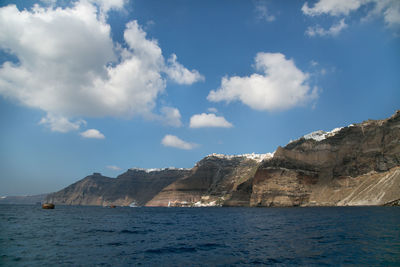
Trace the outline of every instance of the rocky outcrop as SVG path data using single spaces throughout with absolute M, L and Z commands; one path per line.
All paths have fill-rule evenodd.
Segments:
M 309 134 L 278 149 L 273 154 L 248 154 L 233 156 L 214 154 L 208 156 L 201 160 L 190 170 L 171 169 L 157 170 L 148 170 L 132 169 L 114 179 L 94 174 L 58 192 L 48 196 L 47 201 L 57 204 L 90 205 L 127 205 L 131 204 L 151 206 L 315 206 L 398 205 L 400 197 L 400 111 L 386 120 L 372 120 L 342 128 L 337 128 L 330 132 L 319 131 Z
M 393 201 L 392 201 L 385 204 L 383 205 L 386 206 L 400 206 L 400 199 L 398 199 Z
M 46 200 L 51 203 L 69 205 L 91 205 L 108 206 L 112 205 L 123 206 L 136 205 L 141 206 L 147 202 L 164 188 L 173 182 L 188 174 L 189 170 L 177 169 L 169 169 L 149 171 L 138 169 L 131 169 L 116 178 L 105 177 L 98 173 L 88 176 L 58 192 L 48 195 Z
M 320 140 L 302 138 L 288 144 L 285 148 L 279 147 L 276 152 L 273 159 L 263 162 L 258 169 L 252 182 L 252 188 L 249 206 L 293 206 L 324 205 L 381 205 L 399 198 L 400 194 L 400 173 L 398 167 L 400 163 L 400 113 L 398 112 L 389 119 L 376 121 L 371 120 L 337 130 L 334 134 Z
M 239 185 L 252 178 L 258 166 L 259 162 L 258 158 L 247 156 L 231 156 L 227 157 L 215 154 L 206 157 L 196 164 L 189 175 L 178 180 L 165 188 L 150 201 L 145 206 L 200 206 L 221 205 L 226 202 L 231 198 L 231 192 L 235 191 Z

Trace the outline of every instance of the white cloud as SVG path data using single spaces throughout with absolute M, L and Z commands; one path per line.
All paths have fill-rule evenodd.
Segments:
M 173 53 L 170 58 L 168 60 L 169 65 L 166 71 L 166 72 L 170 78 L 174 81 L 179 84 L 192 84 L 199 81 L 203 81 L 206 79 L 196 70 L 191 70 L 191 71 L 185 68 L 184 66 L 177 62 L 177 56 Z
M 374 18 L 383 18 L 384 21 L 386 26 L 398 30 L 400 27 L 400 1 L 396 0 L 370 0 L 367 2 L 373 2 L 372 8 L 368 11 L 366 16 L 361 19 L 362 23 L 363 22 L 370 20 Z
M 113 165 L 110 165 L 106 166 L 106 168 L 114 171 L 119 171 L 122 169 L 120 167 Z
M 166 135 L 162 140 L 161 142 L 164 146 L 177 148 L 186 150 L 190 150 L 198 146 L 197 144 L 184 141 L 176 136 L 172 135 Z
M 81 136 L 85 138 L 101 139 L 105 139 L 105 137 L 101 132 L 96 129 L 89 129 L 85 131 L 80 133 Z
M 77 130 L 79 129 L 81 125 L 86 125 L 86 121 L 82 120 L 78 120 L 74 122 L 71 122 L 68 118 L 61 116 L 56 116 L 51 114 L 47 114 L 47 116 L 42 118 L 39 123 L 39 124 L 43 124 L 51 129 L 52 131 L 65 133 L 71 131 Z
M 337 36 L 343 29 L 347 28 L 348 25 L 344 22 L 344 19 L 341 19 L 338 24 L 333 25 L 328 29 L 326 30 L 321 27 L 322 26 L 317 25 L 313 27 L 308 27 L 306 31 L 306 34 L 311 37 L 318 36 Z
M 213 113 L 217 113 L 218 111 L 216 108 L 212 107 L 211 107 L 207 109 L 209 112 Z
M 178 109 L 176 108 L 170 107 L 166 107 L 166 106 L 161 108 L 161 113 L 163 114 L 160 119 L 162 120 L 165 125 L 167 125 L 175 127 L 181 127 L 182 125 L 181 119 L 181 115 Z
M 210 92 L 207 99 L 214 102 L 224 101 L 228 102 L 239 101 L 257 110 L 282 110 L 287 109 L 309 102 L 317 97 L 317 89 L 311 90 L 309 83 L 309 75 L 296 67 L 292 59 L 286 59 L 284 55 L 280 53 L 258 53 L 255 58 L 255 66 L 256 70 L 264 74 L 253 74 L 249 76 L 243 77 L 236 76 L 223 78 L 219 89 Z
M 267 3 L 264 1 L 257 1 L 255 4 L 255 10 L 257 14 L 257 18 L 263 20 L 268 21 L 266 22 L 271 22 L 275 20 L 275 16 L 270 14 L 267 7 Z
M 107 12 L 112 9 L 117 9 L 115 10 L 122 9 L 126 1 L 127 0 L 89 0 L 89 2 L 91 2 L 100 6 L 102 12 Z
M 370 1 L 360 0 L 319 0 L 311 9 L 308 5 L 308 2 L 305 2 L 302 8 L 303 13 L 310 16 L 316 16 L 324 14 L 328 14 L 333 16 L 344 15 L 348 15 L 352 11 L 356 10 L 363 4 Z
M 395 1 L 390 1 L 390 3 L 388 3 L 386 9 L 385 7 L 381 8 L 383 9 L 383 14 L 385 23 L 390 27 L 399 27 L 400 25 L 400 1 L 394 0 Z M 383 5 L 383 2 L 379 2 L 377 3 L 382 3 Z
M 127 0 L 87 0 L 88 2 L 96 5 L 100 7 L 100 11 L 102 11 L 104 16 L 109 10 L 113 9 L 117 10 L 122 9 Z M 57 0 L 39 0 L 46 5 L 55 6 L 57 2 Z
M 214 127 L 216 127 L 229 128 L 234 126 L 223 117 L 221 116 L 215 116 L 217 115 L 210 113 L 212 114 L 201 113 L 203 114 L 197 114 L 193 115 L 190 119 L 190 128 Z
M 189 71 L 176 61 L 175 55 L 170 66 L 166 65 L 161 49 L 156 40 L 150 40 L 135 20 L 127 24 L 124 33 L 125 48 L 110 39 L 111 29 L 97 9 L 91 2 L 82 0 L 74 3 L 72 7 L 62 8 L 49 7 L 43 8 L 37 5 L 31 10 L 19 11 L 14 4 L 0 8 L 0 49 L 12 54 L 18 58 L 19 63 L 5 62 L 0 68 L 0 95 L 18 101 L 27 106 L 43 110 L 48 114 L 43 123 L 49 121 L 49 117 L 57 117 L 66 119 L 85 117 L 128 117 L 136 116 L 151 117 L 158 96 L 165 91 L 167 81 L 164 75 L 177 72 L 176 82 L 188 84 L 198 81 L 199 73 L 195 70 Z M 95 1 L 104 11 L 121 7 L 123 0 Z M 66 127 L 63 131 L 67 129 L 76 130 L 76 127 Z
M 309 7 L 308 2 L 307 2 L 302 6 L 302 10 L 305 15 L 312 16 L 318 16 L 326 14 L 332 16 L 349 16 L 353 12 L 357 10 L 361 10 L 365 13 L 361 20 L 364 21 L 374 17 L 382 17 L 387 27 L 398 28 L 400 25 L 400 0 L 320 0 L 315 3 L 313 7 Z M 319 30 L 315 31 L 318 32 Z

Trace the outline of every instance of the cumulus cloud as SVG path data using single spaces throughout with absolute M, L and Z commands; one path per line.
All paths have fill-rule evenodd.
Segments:
M 220 87 L 215 91 L 210 92 L 207 99 L 214 102 L 224 101 L 228 102 L 239 101 L 257 110 L 284 110 L 309 102 L 317 97 L 317 88 L 311 89 L 309 83 L 309 75 L 296 67 L 293 59 L 286 59 L 284 55 L 280 53 L 258 53 L 255 58 L 255 67 L 257 71 L 262 72 L 262 74 L 255 73 L 249 76 L 243 77 L 236 76 L 223 78 Z
M 199 81 L 203 81 L 206 79 L 196 70 L 191 70 L 191 71 L 185 68 L 184 66 L 177 62 L 177 56 L 173 53 L 170 58 L 168 60 L 169 65 L 166 71 L 169 77 L 174 81 L 179 84 L 192 84 Z
M 127 0 L 85 0 L 99 7 L 104 16 L 109 10 L 113 9 L 117 10 L 122 9 Z M 54 6 L 57 4 L 57 0 L 40 0 L 40 2 L 45 3 L 43 4 Z
M 89 129 L 85 131 L 80 133 L 81 136 L 85 138 L 101 139 L 105 139 L 105 137 L 101 132 L 96 129 Z
M 72 7 L 61 8 L 36 6 L 31 10 L 18 10 L 14 4 L 0 8 L 0 49 L 17 57 L 18 63 L 6 61 L 0 68 L 0 95 L 6 98 L 13 99 L 27 106 L 43 110 L 48 114 L 43 120 L 43 124 L 50 124 L 52 117 L 63 118 L 64 122 L 71 118 L 94 117 L 128 117 L 136 116 L 151 117 L 158 96 L 164 92 L 166 87 L 166 76 L 176 73 L 172 79 L 179 83 L 189 84 L 199 80 L 199 73 L 195 70 L 190 71 L 176 61 L 175 55 L 168 66 L 165 61 L 157 41 L 147 38 L 146 33 L 135 20 L 127 23 L 124 33 L 125 46 L 112 42 L 110 26 L 99 13 L 98 6 L 104 11 L 116 8 L 120 8 L 124 1 L 120 0 L 106 1 L 82 1 L 74 2 Z M 64 127 L 62 131 L 79 129 L 78 127 Z
M 318 36 L 337 36 L 343 29 L 347 28 L 348 25 L 344 22 L 344 19 L 341 19 L 337 24 L 333 25 L 328 29 L 327 30 L 322 28 L 321 26 L 317 25 L 313 27 L 308 27 L 306 31 L 306 34 L 311 37 Z
M 302 7 L 302 12 L 306 15 L 314 17 L 326 14 L 334 17 L 343 16 L 349 16 L 353 11 L 360 10 L 365 13 L 361 20 L 366 20 L 375 17 L 382 17 L 387 27 L 398 28 L 400 25 L 400 1 L 396 0 L 320 0 L 315 3 L 313 7 L 310 7 L 307 1 Z M 317 27 L 315 30 L 308 28 L 307 32 L 324 32 L 325 30 Z M 327 34 L 316 34 L 314 35 L 325 35 Z
M 255 2 L 255 9 L 257 16 L 258 19 L 268 21 L 266 22 L 271 22 L 275 20 L 275 16 L 273 15 L 268 11 L 267 4 L 265 1 L 259 1 Z
M 328 14 L 333 16 L 344 15 L 348 15 L 352 11 L 356 10 L 364 3 L 369 1 L 361 0 L 319 0 L 313 7 L 309 7 L 308 2 L 305 2 L 302 8 L 303 13 L 310 16 L 316 16 L 324 14 Z
M 176 108 L 170 107 L 166 107 L 166 106 L 161 108 L 161 113 L 163 114 L 160 119 L 162 120 L 165 125 L 167 125 L 175 127 L 181 127 L 182 125 L 181 119 L 181 115 L 178 109 Z
M 89 0 L 89 2 L 91 2 L 100 6 L 102 12 L 107 12 L 112 9 L 117 9 L 115 10 L 122 9 L 126 1 L 127 0 Z
M 190 150 L 198 146 L 197 144 L 184 141 L 176 136 L 172 135 L 166 135 L 162 140 L 161 142 L 164 146 L 177 148 L 186 150 Z
M 221 116 L 217 116 L 214 114 L 210 113 L 210 114 L 203 113 L 201 114 L 197 114 L 193 115 L 190 119 L 190 128 L 214 127 L 216 127 L 229 128 L 234 126 L 223 117 Z
M 396 0 L 384 0 L 380 1 L 376 0 L 376 4 L 374 8 L 367 14 L 366 20 L 374 17 L 378 17 L 383 16 L 384 21 L 387 26 L 393 28 L 399 29 L 400 25 L 400 1 Z
M 110 165 L 106 166 L 106 168 L 114 171 L 119 171 L 122 169 L 120 167 L 113 165 Z
M 39 123 L 44 125 L 51 129 L 52 131 L 65 133 L 71 131 L 77 130 L 79 129 L 81 125 L 86 125 L 86 121 L 82 120 L 77 120 L 73 122 L 72 122 L 67 118 L 63 116 L 58 116 L 51 114 L 47 114 L 47 116 L 42 118 Z

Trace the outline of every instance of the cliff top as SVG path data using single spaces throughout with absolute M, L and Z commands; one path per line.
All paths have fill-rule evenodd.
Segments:
M 206 158 L 214 157 L 224 159 L 244 158 L 249 159 L 256 160 L 254 161 L 260 162 L 266 159 L 272 158 L 274 154 L 274 151 L 273 153 L 259 154 L 253 153 L 249 154 L 231 155 L 220 154 L 214 153 L 206 156 Z

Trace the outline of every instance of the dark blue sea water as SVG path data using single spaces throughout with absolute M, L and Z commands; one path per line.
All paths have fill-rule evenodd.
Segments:
M 134 265 L 155 266 L 241 266 L 272 265 L 365 265 L 400 266 L 400 208 L 392 207 L 302 208 L 114 208 L 67 206 L 58 206 L 53 210 L 44 210 L 39 206 L 0 205 L 0 266 L 130 266 Z

